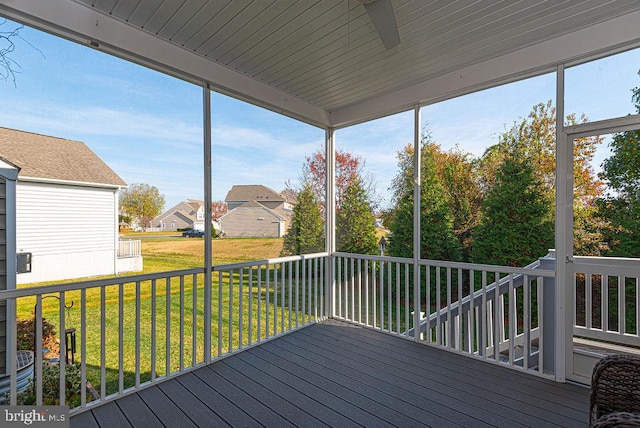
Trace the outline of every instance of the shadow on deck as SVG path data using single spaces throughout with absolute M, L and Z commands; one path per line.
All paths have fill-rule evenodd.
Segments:
M 523 426 L 538 427 L 549 426 L 582 427 L 588 423 L 588 389 L 573 385 L 557 383 L 352 325 L 331 320 L 308 327 L 149 388 L 77 415 L 71 419 L 71 427 L 127 427 L 262 426 L 273 427 L 304 426 L 367 427 L 390 426 L 406 427 L 413 426 L 501 426 L 506 427 Z

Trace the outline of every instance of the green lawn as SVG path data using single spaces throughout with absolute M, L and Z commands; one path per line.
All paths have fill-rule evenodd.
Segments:
M 151 379 L 152 365 L 152 339 L 155 337 L 155 375 L 160 376 L 167 374 L 167 360 L 169 371 L 178 371 L 182 354 L 184 367 L 204 361 L 204 278 L 200 273 L 196 278 L 194 299 L 193 275 L 185 276 L 182 288 L 179 278 L 173 278 L 168 285 L 164 279 L 155 282 L 155 335 L 152 330 L 152 282 L 147 281 L 139 283 L 140 303 L 139 321 L 140 339 L 139 357 L 136 357 L 136 283 L 128 283 L 106 287 L 104 294 L 105 302 L 104 333 L 101 328 L 101 289 L 89 289 L 86 293 L 86 359 L 88 380 L 100 391 L 101 379 L 101 334 L 105 335 L 106 395 L 117 392 L 119 384 L 119 344 L 122 339 L 124 381 L 124 389 L 134 385 L 137 364 L 139 368 L 141 382 Z M 219 295 L 218 274 L 214 272 L 212 290 L 212 356 L 223 354 L 248 343 L 250 331 L 253 340 L 267 334 L 266 310 L 269 310 L 269 332 L 274 334 L 274 311 L 279 332 L 283 315 L 287 326 L 290 318 L 295 325 L 296 315 L 300 323 L 304 321 L 300 312 L 295 312 L 295 303 L 288 309 L 288 302 L 300 301 L 302 296 L 281 288 L 279 275 L 276 291 L 271 277 L 269 295 L 265 286 L 266 273 L 262 272 L 262 283 L 259 288 L 257 270 L 253 274 L 253 284 L 250 288 L 248 272 L 245 268 L 240 288 L 240 274 L 236 271 L 233 277 L 233 287 L 229 286 L 229 274 L 223 274 L 221 295 L 222 311 L 218 313 Z M 144 273 L 159 272 L 203 266 L 203 240 L 175 238 L 142 239 L 144 262 Z M 214 239 L 214 265 L 219 264 L 278 257 L 282 243 L 282 239 Z M 76 327 L 78 344 L 76 359 L 80 360 L 81 327 L 81 291 L 66 292 L 66 303 L 73 301 L 73 307 L 65 312 L 65 327 Z M 44 299 L 43 304 L 43 316 L 56 327 L 60 325 L 57 299 Z M 21 298 L 18 302 L 18 319 L 31 319 L 36 298 Z M 123 333 L 121 339 L 119 333 L 119 299 L 123 300 Z M 287 305 L 273 306 L 274 293 L 281 301 L 283 291 Z M 218 350 L 218 321 L 221 317 L 221 346 Z M 252 321 L 249 326 L 249 301 L 251 305 Z M 258 303 L 261 307 L 262 317 L 258 321 Z M 242 338 L 238 332 L 240 323 L 243 327 Z M 238 304 L 241 298 L 243 306 L 242 311 Z M 194 340 L 193 330 L 194 322 L 196 331 Z M 185 315 L 181 324 L 181 311 Z M 167 351 L 167 334 L 170 338 Z M 195 361 L 192 353 L 195 345 Z M 180 347 L 181 342 L 184 348 L 182 353 Z M 169 300 L 167 312 L 167 293 Z M 230 327 L 233 334 L 229 337 Z

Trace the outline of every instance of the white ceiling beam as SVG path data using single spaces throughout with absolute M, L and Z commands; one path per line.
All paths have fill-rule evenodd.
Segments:
M 249 102 L 323 128 L 327 126 L 329 121 L 329 114 L 324 110 L 273 87 L 265 84 L 155 36 L 81 4 L 68 0 L 0 0 L 0 14 L 8 18 L 74 41 L 92 46 L 106 52 L 198 84 L 207 83 L 214 89 Z
M 426 81 L 355 104 L 331 112 L 331 126 L 339 128 L 411 109 L 417 104 L 425 105 L 528 77 L 553 71 L 558 64 L 572 65 L 640 44 L 640 11 L 631 13 L 552 39 L 433 78 Z

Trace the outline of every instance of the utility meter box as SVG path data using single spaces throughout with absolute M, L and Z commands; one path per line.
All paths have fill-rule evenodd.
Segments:
M 17 274 L 24 273 L 30 273 L 32 264 L 32 253 L 17 253 Z

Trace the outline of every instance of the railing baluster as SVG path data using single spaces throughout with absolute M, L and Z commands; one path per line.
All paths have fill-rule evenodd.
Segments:
M 261 303 L 262 299 L 261 297 L 262 291 L 262 265 L 258 265 L 258 285 L 257 308 L 257 341 L 260 342 L 262 337 L 262 307 Z
M 608 322 L 608 275 L 603 273 L 601 276 L 601 293 L 602 297 L 601 302 L 601 325 L 602 331 L 606 332 L 609 331 Z
M 81 374 L 81 385 L 86 385 L 87 380 L 86 375 L 86 333 L 87 329 L 86 320 L 86 289 L 81 289 L 81 305 L 80 318 L 81 336 L 80 340 L 81 354 L 80 368 Z M 42 397 L 42 386 L 41 382 L 42 372 L 42 352 L 38 352 L 39 356 L 39 362 L 36 369 L 40 368 L 40 385 L 36 387 L 40 389 L 40 397 Z M 86 397 L 87 387 L 81 387 L 81 407 L 85 407 L 87 402 Z M 42 401 L 40 400 L 36 405 L 41 405 Z M 38 361 L 38 357 L 36 357 L 36 361 Z
M 302 279 L 301 289 L 302 293 L 301 300 L 301 321 L 302 325 L 306 324 L 305 307 L 305 297 L 306 297 L 305 293 L 307 278 L 306 264 L 306 260 L 304 259 L 303 258 L 301 265 L 302 264 Z
M 384 263 L 382 260 L 380 263 L 380 269 L 378 272 L 378 276 L 379 280 L 378 285 L 378 290 L 380 293 L 380 330 L 384 330 Z
M 234 320 L 233 311 L 233 291 L 234 273 L 233 269 L 228 272 L 228 308 L 228 344 L 226 352 L 229 353 L 233 351 L 233 318 Z
M 409 296 L 409 264 L 405 262 L 405 282 L 404 280 L 405 288 L 405 299 L 404 297 L 405 305 L 405 336 L 408 336 L 409 327 L 410 323 L 409 318 L 410 313 L 409 304 L 410 299 Z M 417 307 L 420 307 L 419 303 Z M 414 286 L 418 286 L 417 284 Z
M 469 269 L 469 295 L 470 301 L 469 308 L 469 312 L 467 317 L 468 321 L 468 353 L 475 353 L 476 346 L 477 342 L 477 335 L 473 332 L 475 332 L 476 324 L 474 323 L 475 303 L 474 294 L 475 296 L 475 273 L 474 269 Z
M 275 336 L 278 332 L 278 284 L 279 286 L 278 279 L 278 265 L 274 263 L 273 267 L 274 271 L 273 290 L 273 297 L 274 295 L 273 304 L 273 333 Z
M 486 275 L 486 271 L 482 270 L 481 272 L 482 290 L 482 297 L 481 312 L 478 325 L 479 329 L 480 337 L 480 347 L 479 352 L 482 357 L 486 357 L 487 349 L 487 336 L 486 332 L 487 316 L 487 290 Z
M 295 297 L 295 324 L 296 328 L 299 327 L 299 321 L 300 315 L 299 311 L 300 289 L 300 280 L 301 276 L 300 267 L 300 260 L 296 260 L 296 274 Z
M 355 321 L 356 317 L 355 316 L 355 262 L 353 258 L 350 258 L 350 262 L 351 282 L 351 300 L 350 298 L 351 304 L 351 314 L 350 319 L 351 321 Z
M 531 285 L 529 281 L 529 276 L 525 274 L 523 277 L 524 301 L 524 314 L 523 318 L 524 324 L 523 323 L 524 334 L 523 357 L 523 367 L 526 371 L 529 367 L 529 360 L 531 353 Z
M 371 289 L 372 299 L 372 328 L 376 328 L 377 317 L 376 316 L 377 312 L 376 297 L 377 296 L 376 289 L 376 262 L 372 259 L 371 266 L 371 277 L 372 285 Z
M 195 366 L 197 363 L 197 328 L 198 324 L 197 313 L 197 290 L 198 286 L 197 283 L 197 275 L 193 273 L 192 280 L 192 366 Z
M 287 266 L 288 266 L 288 329 L 291 330 L 292 328 L 292 295 L 293 273 L 293 266 L 294 266 L 293 262 L 289 262 Z
M 179 288 L 180 298 L 179 303 L 180 307 L 179 309 L 180 313 L 179 332 L 180 341 L 179 344 L 179 371 L 184 371 L 184 343 L 185 339 L 184 332 L 185 312 L 184 303 L 184 293 L 185 289 L 184 280 L 184 275 L 180 275 L 179 284 Z
M 266 287 L 265 306 L 265 319 L 266 331 L 265 338 L 270 338 L 270 284 L 271 270 L 270 265 L 271 264 L 267 263 L 266 268 L 266 273 L 265 283 Z
M 421 290 L 421 286 L 424 281 L 425 284 L 425 318 L 427 321 L 426 327 L 424 335 L 424 339 L 428 343 L 432 343 L 431 322 L 431 269 L 429 265 L 421 266 L 420 265 L 413 268 L 418 270 L 418 283 L 413 286 L 419 288 L 418 296 L 422 294 Z M 423 267 L 424 269 L 424 278 L 422 278 Z M 420 308 L 420 303 L 419 301 L 417 307 Z
M 495 285 L 493 302 L 494 300 L 494 308 L 493 335 L 494 357 L 495 361 L 499 361 L 500 353 L 500 347 L 501 341 L 500 332 L 503 328 L 504 324 L 502 314 L 501 299 L 499 282 L 500 284 L 500 273 L 496 271 L 494 274 L 494 283 Z
M 165 354 L 166 352 L 165 361 L 165 374 L 168 378 L 171 373 L 171 278 L 167 277 L 165 280 L 165 324 L 166 322 L 165 331 Z
M 365 259 L 365 270 L 364 268 L 365 276 L 365 325 L 369 326 L 369 269 L 369 265 L 368 260 Z
M 513 274 L 509 274 L 509 289 L 508 293 L 509 299 L 509 309 L 508 307 L 509 315 L 509 365 L 513 365 L 514 361 L 515 349 L 515 337 L 517 333 L 516 328 L 517 313 L 517 309 L 514 285 L 514 281 Z
M 618 323 L 618 330 L 621 336 L 626 333 L 625 317 L 626 308 L 625 277 L 621 276 L 618 276 Z
M 463 271 L 460 267 L 458 270 L 458 292 L 457 296 L 458 308 L 457 315 L 458 313 L 458 329 L 457 336 L 456 349 L 463 350 L 463 309 L 462 305 L 463 295 Z
M 311 281 L 307 281 L 307 297 L 308 301 L 307 310 L 307 322 L 311 322 L 312 310 L 312 284 L 313 278 L 312 259 L 307 260 L 308 264 L 308 268 L 311 273 L 312 279 L 311 277 Z
M 543 375 L 544 372 L 544 358 L 543 360 L 544 352 L 544 306 L 543 289 L 544 283 L 542 277 L 538 276 L 537 279 L 537 296 L 536 300 L 538 311 L 538 321 L 537 325 L 538 331 L 538 372 Z
M 318 322 L 318 276 L 319 278 L 318 271 L 318 259 L 314 258 L 313 260 L 314 270 L 314 285 L 313 283 L 314 291 L 314 321 Z
M 586 311 L 585 315 L 586 321 L 586 326 L 589 330 L 593 328 L 592 307 L 592 274 L 586 272 L 585 276 L 586 286 L 585 295 L 585 305 Z
M 451 268 L 447 266 L 446 271 L 446 291 L 447 297 L 446 320 L 447 318 L 446 327 L 446 346 L 453 349 L 452 333 L 453 335 L 452 329 L 454 322 L 452 318 L 451 306 L 452 300 L 452 281 Z
M 243 327 L 243 316 L 244 312 L 243 299 L 243 288 L 244 268 L 241 267 L 239 271 L 239 291 L 238 304 L 239 308 L 238 315 L 238 349 L 243 349 L 243 338 L 244 334 Z
M 218 329 L 217 342 L 218 346 L 217 357 L 220 358 L 223 353 L 223 271 L 218 271 L 218 306 L 217 325 Z
M 435 281 L 436 289 L 436 304 L 435 313 L 438 314 L 437 318 L 436 329 L 436 343 L 439 345 L 443 345 L 442 332 L 441 317 L 439 316 L 442 305 L 441 304 L 441 268 L 436 265 L 436 277 Z
M 389 332 L 393 332 L 392 325 L 392 307 L 393 303 L 392 294 L 392 275 L 391 262 L 387 262 L 387 329 Z
M 140 300 L 141 298 L 140 285 L 141 287 L 140 281 L 136 281 L 135 284 L 135 342 L 135 386 L 137 389 L 140 385 L 141 357 L 141 348 L 140 344 L 141 338 L 141 323 L 140 319 L 141 315 L 141 304 Z M 84 356 L 82 359 L 84 363 Z M 86 290 L 82 290 L 83 292 Z M 83 306 L 84 309 L 84 303 Z
M 106 343 L 106 288 L 104 285 L 101 289 L 100 311 L 101 315 L 100 351 L 101 383 L 100 389 L 101 391 L 101 399 L 104 400 L 106 396 L 106 355 L 105 351 Z M 155 373 L 153 364 L 154 358 L 152 361 L 152 380 L 155 380 Z M 152 320 L 152 337 L 155 336 L 155 324 Z M 155 349 L 152 343 L 152 355 L 155 357 Z
M 362 325 L 362 259 L 358 259 L 357 265 L 358 291 L 358 313 L 357 322 Z
M 120 282 L 118 285 L 118 327 L 119 325 L 118 338 L 118 392 L 122 394 L 124 387 L 124 317 L 124 283 Z
M 43 328 L 42 317 L 42 295 L 38 294 L 36 297 L 35 311 L 34 315 L 36 324 L 35 327 L 35 344 L 34 348 L 35 354 L 35 366 L 34 370 L 36 378 L 35 393 L 36 391 L 36 405 L 41 406 L 43 402 L 42 380 L 43 374 L 43 346 L 42 342 L 43 338 L 42 326 Z M 81 401 L 84 405 L 86 402 L 86 390 L 84 399 L 83 401 L 81 396 Z M 82 388 L 80 389 L 84 390 L 87 388 Z M 84 308 L 84 303 L 82 307 Z
M 401 307 L 400 298 L 400 263 L 396 261 L 395 265 L 396 269 L 396 279 L 395 283 L 396 291 L 396 333 L 399 334 L 401 333 L 400 318 Z
M 248 345 L 253 344 L 253 287 L 253 276 L 254 268 L 249 266 L 248 271 L 248 324 L 247 328 L 248 338 Z

